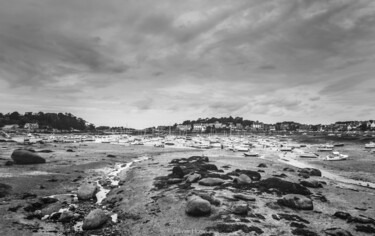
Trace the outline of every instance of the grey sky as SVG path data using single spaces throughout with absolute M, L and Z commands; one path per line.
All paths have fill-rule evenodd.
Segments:
M 374 105 L 375 79 L 375 2 L 371 0 L 297 0 L 175 1 L 73 0 L 2 0 L 0 6 L 0 112 L 24 111 L 70 112 L 98 125 L 127 125 L 139 128 L 159 124 L 170 124 L 200 117 L 223 116 L 231 115 L 268 122 L 291 120 L 308 123 L 328 123 L 339 120 L 353 120 L 375 119 Z

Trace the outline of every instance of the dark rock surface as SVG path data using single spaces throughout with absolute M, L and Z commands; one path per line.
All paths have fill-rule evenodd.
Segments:
M 34 152 L 29 151 L 29 150 L 18 149 L 12 152 L 11 158 L 13 159 L 15 165 L 16 164 L 22 165 L 27 164 L 41 164 L 46 162 L 46 160 Z

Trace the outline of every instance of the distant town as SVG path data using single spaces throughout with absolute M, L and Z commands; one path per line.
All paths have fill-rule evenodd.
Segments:
M 231 117 L 233 116 L 217 118 L 200 118 L 196 120 L 186 120 L 180 124 L 176 124 L 169 126 L 163 125 L 141 129 L 136 129 L 128 127 L 117 127 L 101 126 L 95 127 L 95 125 L 73 115 L 69 113 L 45 113 L 41 112 L 35 113 L 31 112 L 27 112 L 23 115 L 17 112 L 4 114 L 0 113 L 0 129 L 7 133 L 22 132 L 57 133 L 77 133 L 88 132 L 93 133 L 116 134 L 174 134 L 233 134 L 260 133 L 285 132 L 297 132 L 301 133 L 308 132 L 345 132 L 350 133 L 375 131 L 375 120 L 357 121 L 339 121 L 332 124 L 325 125 L 321 124 L 303 124 L 291 121 L 278 122 L 274 124 L 268 124 L 258 121 L 247 120 L 240 117 Z

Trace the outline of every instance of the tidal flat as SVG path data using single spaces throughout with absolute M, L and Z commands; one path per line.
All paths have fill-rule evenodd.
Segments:
M 39 143 L 25 145 L 14 142 L 0 144 L 0 235 L 373 235 L 375 231 L 375 189 L 371 187 L 375 182 L 375 155 L 363 148 L 363 143 L 348 141 L 344 146 L 335 148 L 340 152 L 349 154 L 348 160 L 336 162 L 322 161 L 326 153 L 318 153 L 317 158 L 303 159 L 298 156 L 303 152 L 316 152 L 316 147 L 327 141 L 308 142 L 302 137 L 294 138 L 286 142 L 259 136 L 251 150 L 258 153 L 259 157 L 247 157 L 241 152 L 225 149 L 163 148 L 144 145 L 125 145 L 89 142 L 77 143 Z M 20 165 L 6 165 L 14 151 L 19 148 L 31 150 L 46 160 L 44 164 Z M 88 215 L 92 215 L 100 223 L 93 227 L 88 226 Z M 296 145 L 291 152 L 280 152 L 280 145 Z M 306 147 L 300 147 L 301 143 L 307 143 Z

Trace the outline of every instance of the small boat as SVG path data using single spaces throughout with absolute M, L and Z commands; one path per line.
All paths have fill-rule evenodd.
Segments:
M 323 152 L 328 151 L 333 151 L 333 147 L 335 146 L 331 145 L 323 145 L 319 147 L 318 147 L 317 151 Z
M 336 143 L 332 145 L 335 147 L 340 147 L 344 146 L 344 143 Z
M 317 158 L 319 155 L 315 153 L 302 153 L 304 154 L 300 154 L 300 158 Z
M 249 146 L 245 145 L 238 145 L 240 146 L 236 146 L 232 149 L 235 151 L 244 152 L 248 152 L 249 150 Z
M 375 143 L 373 142 L 369 142 L 371 143 L 365 144 L 365 148 L 375 148 Z
M 331 155 L 327 155 L 325 159 L 323 160 L 328 161 L 338 161 L 347 160 L 348 156 L 348 155 L 341 154 L 338 152 L 332 152 L 332 154 Z
M 280 148 L 280 151 L 285 152 L 292 152 L 293 150 L 293 148 L 291 147 L 284 147 Z
M 246 152 L 245 151 L 244 156 L 251 157 L 256 157 L 260 155 L 258 153 L 250 152 Z

